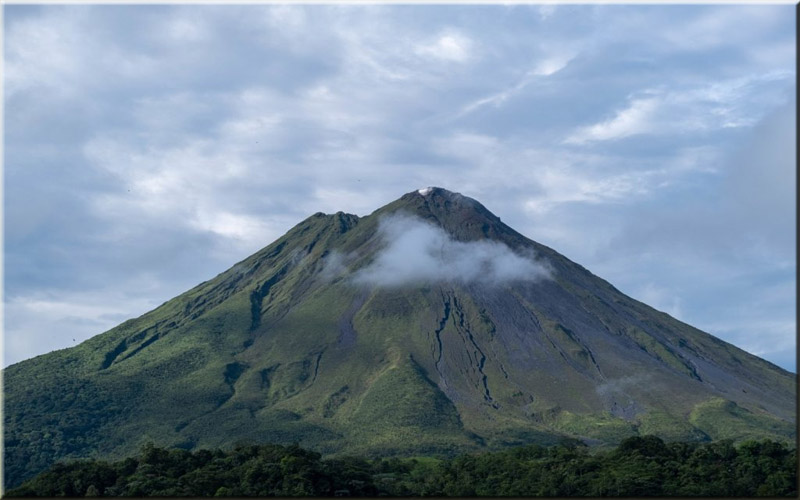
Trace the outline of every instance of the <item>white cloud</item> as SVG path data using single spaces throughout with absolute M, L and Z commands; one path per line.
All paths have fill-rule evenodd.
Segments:
M 81 58 L 81 52 L 84 42 L 80 34 L 81 30 L 80 13 L 73 10 L 63 10 L 59 14 L 25 20 L 16 23 L 6 31 L 4 63 L 4 81 L 6 98 L 10 98 L 19 91 L 37 87 L 46 86 L 52 91 L 66 92 L 71 91 L 74 80 L 80 78 L 85 68 Z
M 264 221 L 259 218 L 252 216 L 215 210 L 211 212 L 201 211 L 190 221 L 190 225 L 200 230 L 212 232 L 224 237 L 242 240 L 249 240 L 255 238 L 261 239 L 262 235 L 268 234 L 269 228 Z
M 683 111 L 688 115 L 694 110 L 694 115 L 687 125 L 689 129 L 701 130 L 719 127 L 726 128 L 749 127 L 755 125 L 763 117 L 764 109 L 768 109 L 780 104 L 781 98 L 764 91 L 767 86 L 793 81 L 794 72 L 781 69 L 764 73 L 758 73 L 717 81 L 682 92 L 674 92 L 666 97 L 669 104 Z M 759 102 L 767 105 L 756 106 Z
M 653 172 L 631 173 L 626 173 L 593 178 L 575 171 L 561 170 L 556 167 L 542 170 L 536 180 L 544 191 L 543 195 L 532 198 L 525 202 L 524 209 L 536 213 L 543 214 L 551 211 L 558 205 L 566 203 L 612 203 L 622 200 L 631 200 L 635 197 L 646 194 L 651 188 L 647 181 Z
M 381 220 L 379 232 L 386 244 L 369 266 L 358 271 L 352 278 L 355 283 L 391 287 L 420 283 L 457 282 L 496 285 L 514 281 L 536 281 L 550 277 L 550 272 L 545 264 L 530 257 L 518 255 L 501 243 L 489 241 L 462 242 L 454 240 L 443 230 L 420 219 L 401 215 L 395 215 Z
M 390 85 L 406 82 L 419 75 L 412 63 L 412 55 L 415 51 L 412 43 L 405 39 L 401 33 L 394 32 L 394 27 L 383 18 L 376 16 L 373 10 L 367 17 L 373 19 L 373 24 L 367 24 L 365 19 L 358 19 L 357 26 L 348 23 L 336 24 L 334 28 L 343 53 L 341 76 L 352 82 L 361 82 L 356 88 L 363 89 L 366 82 L 377 82 Z M 387 38 L 394 36 L 390 42 Z
M 192 140 L 185 144 L 148 151 L 133 149 L 119 138 L 108 137 L 92 140 L 84 147 L 85 155 L 92 165 L 116 177 L 119 182 L 119 190 L 100 194 L 90 201 L 97 216 L 111 220 L 122 218 L 137 220 L 147 219 L 161 221 L 169 220 L 176 227 L 182 226 L 241 241 L 247 247 L 263 244 L 268 236 L 278 236 L 254 215 L 236 210 L 248 210 L 238 202 L 230 203 L 235 192 L 248 184 L 248 179 L 258 178 L 252 174 L 252 162 L 237 148 L 235 140 L 223 146 L 205 140 Z M 249 130 L 234 130 L 240 136 L 250 134 Z M 229 135 L 237 126 L 224 128 Z
M 442 60 L 458 62 L 464 62 L 471 58 L 473 42 L 468 38 L 458 33 L 453 32 L 440 35 L 434 42 L 416 47 L 416 53 L 424 56 L 428 56 Z
M 557 73 L 566 67 L 577 55 L 577 51 L 566 51 L 562 50 L 541 56 L 537 63 L 515 83 L 502 90 L 472 101 L 463 106 L 450 120 L 455 120 L 463 117 L 485 106 L 490 105 L 497 108 L 503 105 L 510 99 L 520 94 L 529 86 L 539 78 L 548 77 Z
M 532 80 L 532 76 L 538 74 L 539 68 L 527 74 L 518 82 L 514 85 L 499 92 L 494 93 L 488 96 L 477 99 L 463 106 L 461 109 L 451 120 L 459 119 L 485 106 L 490 105 L 494 107 L 499 107 L 506 103 L 506 101 L 518 94 L 530 84 Z M 544 68 L 543 66 L 543 70 L 550 69 L 550 67 Z
M 574 58 L 574 54 L 560 54 L 552 56 L 543 59 L 537 64 L 533 71 L 534 75 L 549 76 L 554 74 L 566 67 L 569 62 Z
M 616 111 L 612 118 L 587 126 L 579 127 L 562 142 L 568 145 L 590 145 L 597 142 L 612 141 L 639 135 L 670 137 L 695 133 L 709 133 L 723 129 L 749 127 L 755 125 L 764 115 L 764 111 L 780 105 L 785 96 L 765 90 L 771 86 L 787 86 L 794 76 L 793 72 L 781 69 L 772 72 L 751 74 L 686 86 L 678 86 L 671 88 L 661 85 L 647 88 L 629 97 L 624 108 Z
M 614 117 L 608 120 L 580 129 L 564 141 L 568 144 L 582 144 L 594 141 L 602 141 L 619 139 L 638 134 L 648 133 L 654 128 L 653 119 L 660 103 L 658 99 L 654 98 L 633 99 L 625 109 L 618 111 Z
M 654 160 L 632 160 L 623 156 L 603 155 L 586 151 L 565 151 L 551 147 L 534 148 L 524 142 L 465 132 L 457 132 L 449 136 L 437 139 L 433 142 L 437 152 L 460 162 L 459 188 L 476 193 L 505 193 L 515 200 L 512 210 L 524 210 L 526 216 L 552 215 L 566 204 L 635 204 L 653 195 L 718 173 L 719 151 L 711 147 L 690 147 L 677 149 L 672 155 Z M 516 185 L 512 188 L 502 178 L 514 178 Z M 503 172 L 503 177 L 498 179 L 497 172 Z
M 56 96 L 62 99 L 91 99 L 85 94 L 101 91 L 110 84 L 128 83 L 153 76 L 164 77 L 163 67 L 159 58 L 152 56 L 145 50 L 127 48 L 118 43 L 103 40 L 97 36 L 98 26 L 94 24 L 93 7 L 86 6 L 63 7 L 59 6 L 38 16 L 16 22 L 9 29 L 6 35 L 4 61 L 5 94 L 7 98 L 23 91 L 35 89 L 46 92 L 48 97 Z

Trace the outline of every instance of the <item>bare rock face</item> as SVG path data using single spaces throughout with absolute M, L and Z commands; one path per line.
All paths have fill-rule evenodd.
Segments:
M 261 251 L 154 310 L 74 347 L 15 364 L 5 369 L 5 487 L 12 487 L 58 460 L 83 457 L 116 457 L 135 452 L 144 442 L 187 448 L 230 446 L 242 442 L 298 443 L 324 453 L 359 453 L 371 455 L 445 454 L 529 443 L 554 443 L 566 437 L 611 445 L 630 435 L 656 434 L 667 440 L 691 440 L 768 438 L 794 440 L 796 377 L 780 368 L 630 298 L 576 263 L 512 230 L 476 200 L 432 186 L 411 192 L 368 216 L 314 214 Z

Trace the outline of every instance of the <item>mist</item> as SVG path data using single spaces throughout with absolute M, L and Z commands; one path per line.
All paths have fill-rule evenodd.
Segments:
M 420 219 L 406 215 L 394 215 L 381 219 L 378 233 L 387 245 L 378 254 L 371 264 L 355 273 L 352 278 L 354 283 L 382 286 L 399 286 L 415 283 L 453 282 L 497 285 L 517 281 L 535 281 L 549 277 L 551 272 L 544 263 L 528 256 L 519 255 L 502 243 L 487 241 L 462 242 L 454 240 L 442 229 Z

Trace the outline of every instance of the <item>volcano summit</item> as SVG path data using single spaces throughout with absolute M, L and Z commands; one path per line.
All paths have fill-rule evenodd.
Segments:
M 548 444 L 570 436 L 592 443 L 615 443 L 630 435 L 655 434 L 667 440 L 694 440 L 764 438 L 791 440 L 795 435 L 795 375 L 624 295 L 607 282 L 549 248 L 518 234 L 474 199 L 433 187 L 414 191 L 362 218 L 344 213 L 312 215 L 275 242 L 221 274 L 136 319 L 132 319 L 73 348 L 57 351 L 12 365 L 5 370 L 5 486 L 12 487 L 60 459 L 84 457 L 115 458 L 133 453 L 146 442 L 189 449 L 228 446 L 238 442 L 298 443 L 326 454 L 445 454 L 534 442 Z

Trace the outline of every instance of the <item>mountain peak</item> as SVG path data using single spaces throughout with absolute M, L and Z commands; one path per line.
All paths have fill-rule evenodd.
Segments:
M 469 200 L 470 202 L 477 203 L 474 199 L 465 196 L 460 193 L 451 191 L 441 187 L 433 186 L 417 189 L 416 194 L 424 198 L 431 198 L 435 197 L 452 201 L 463 200 Z M 413 195 L 416 193 L 412 192 L 407 194 Z
M 374 214 L 380 216 L 398 212 L 425 220 L 444 229 L 454 239 L 462 241 L 471 241 L 496 238 L 513 247 L 517 245 L 512 241 L 523 237 L 506 225 L 494 214 L 475 199 L 441 187 L 429 186 L 405 194 L 400 198 L 377 210 Z
M 464 197 L 459 193 L 450 191 L 444 188 L 439 187 L 435 186 L 430 186 L 416 190 L 418 191 L 416 192 L 423 197 L 435 194 L 440 196 L 447 197 Z

